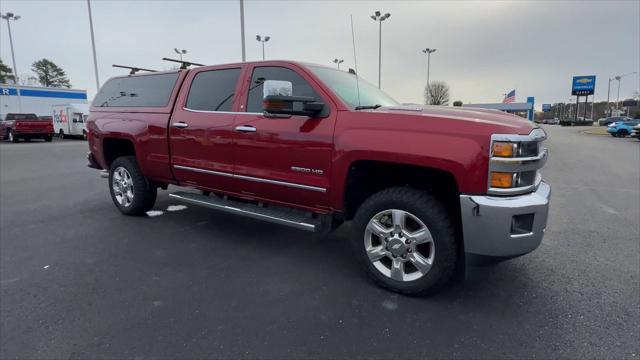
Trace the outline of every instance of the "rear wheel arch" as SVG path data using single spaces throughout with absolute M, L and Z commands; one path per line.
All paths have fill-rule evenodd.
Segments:
M 108 137 L 103 139 L 102 144 L 103 154 L 107 167 L 111 166 L 114 160 L 120 157 L 127 156 L 137 156 L 134 143 L 131 140 L 123 138 L 110 138 Z

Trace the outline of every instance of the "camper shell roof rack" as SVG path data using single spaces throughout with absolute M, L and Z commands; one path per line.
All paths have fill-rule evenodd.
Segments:
M 167 58 L 166 57 L 161 59 L 164 61 L 166 61 L 179 63 L 181 64 L 180 68 L 181 70 L 185 70 L 190 66 L 206 66 L 203 64 L 195 63 L 187 61 L 175 59 Z
M 121 65 L 113 64 L 112 67 L 129 69 L 130 70 L 129 75 L 133 75 L 138 72 L 141 71 L 153 72 L 157 72 L 157 70 L 154 70 L 136 67 L 127 66 Z

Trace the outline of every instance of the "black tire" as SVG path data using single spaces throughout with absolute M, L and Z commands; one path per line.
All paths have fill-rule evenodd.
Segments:
M 626 130 L 618 130 L 616 134 L 617 137 L 623 137 L 623 138 L 627 136 L 628 134 Z
M 617 134 L 615 133 L 611 133 L 612 138 L 613 137 L 617 137 Z
M 19 138 L 17 136 L 16 137 L 14 131 L 12 129 L 8 131 L 10 132 L 9 133 L 8 138 L 11 142 L 16 143 L 20 142 L 19 141 Z
M 60 128 L 58 135 L 59 139 L 64 139 L 65 135 L 64 136 L 64 131 L 61 129 Z
M 449 282 L 453 275 L 457 265 L 458 255 L 458 243 L 452 218 L 442 203 L 425 191 L 407 187 L 395 187 L 380 191 L 367 199 L 357 211 L 354 220 L 352 242 L 357 257 L 366 270 L 371 279 L 378 285 L 389 290 L 408 295 L 424 295 L 436 292 Z M 431 267 L 422 277 L 412 281 L 400 281 L 392 279 L 378 270 L 369 259 L 364 244 L 364 234 L 370 219 L 381 212 L 390 209 L 404 210 L 415 216 L 426 225 L 433 238 L 435 249 L 435 253 Z
M 84 130 L 83 129 L 82 138 L 83 140 L 87 140 L 87 132 Z
M 52 137 L 50 134 L 49 136 L 45 136 L 43 139 L 46 141 L 44 142 L 50 142 L 52 141 Z
M 156 186 L 149 181 L 143 174 L 137 163 L 135 156 L 124 156 L 116 159 L 112 162 L 109 171 L 109 187 L 111 196 L 113 201 L 116 206 L 123 214 L 135 216 L 143 215 L 147 211 L 153 208 L 156 200 L 157 192 Z M 114 175 L 114 171 L 120 167 L 124 168 L 130 175 L 133 185 L 133 198 L 131 202 L 127 207 L 119 203 L 114 192 L 113 179 Z

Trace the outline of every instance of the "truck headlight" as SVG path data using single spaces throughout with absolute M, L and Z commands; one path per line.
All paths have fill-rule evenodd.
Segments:
M 507 142 L 499 142 L 497 141 L 493 143 L 492 152 L 492 156 L 501 157 L 513 157 L 516 152 L 517 147 L 517 143 Z
M 545 164 L 548 151 L 540 145 L 546 138 L 546 134 L 543 129 L 535 128 L 528 135 L 510 134 L 493 134 L 491 140 L 489 166 L 488 193 L 492 195 L 516 195 L 534 191 L 541 181 L 541 176 L 538 170 Z

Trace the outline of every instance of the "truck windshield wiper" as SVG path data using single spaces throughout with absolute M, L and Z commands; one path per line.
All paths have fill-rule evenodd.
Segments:
M 355 109 L 356 110 L 373 109 L 376 109 L 382 106 L 383 105 L 377 104 L 373 105 L 370 105 L 356 106 Z

